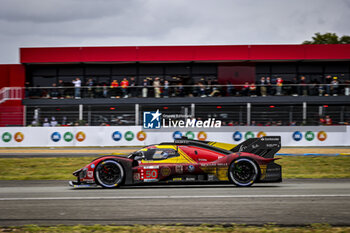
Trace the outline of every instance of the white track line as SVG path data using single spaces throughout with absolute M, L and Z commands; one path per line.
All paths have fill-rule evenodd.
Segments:
M 134 199 L 186 199 L 209 198 L 306 198 L 329 197 L 350 197 L 350 194 L 306 194 L 304 195 L 226 195 L 204 196 L 206 195 L 198 196 L 117 196 L 95 197 L 34 197 L 12 198 L 0 198 L 0 201 L 21 201 L 52 200 L 111 200 Z

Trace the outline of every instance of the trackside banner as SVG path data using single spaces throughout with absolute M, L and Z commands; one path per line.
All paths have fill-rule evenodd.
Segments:
M 171 142 L 175 139 L 185 136 L 191 139 L 215 141 L 234 144 L 238 144 L 249 138 L 265 136 L 281 136 L 282 140 L 282 146 L 350 146 L 350 126 L 260 126 L 259 127 L 249 126 L 230 127 L 226 126 L 215 128 L 192 127 L 188 128 L 180 127 L 168 127 L 148 129 L 142 126 L 85 126 L 83 127 L 0 127 L 0 147 L 56 147 L 93 146 L 97 147 L 112 146 L 140 146 L 165 142 Z

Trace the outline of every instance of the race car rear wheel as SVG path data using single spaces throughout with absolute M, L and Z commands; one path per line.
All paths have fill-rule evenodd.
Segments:
M 111 160 L 106 160 L 98 164 L 95 170 L 95 178 L 96 182 L 104 188 L 114 188 L 119 187 L 119 185 L 123 182 L 124 178 L 124 170 L 122 166 L 117 161 Z
M 240 158 L 232 162 L 229 168 L 229 177 L 230 179 L 235 185 L 244 187 L 251 186 L 256 180 L 258 176 L 258 167 L 255 162 L 248 158 Z

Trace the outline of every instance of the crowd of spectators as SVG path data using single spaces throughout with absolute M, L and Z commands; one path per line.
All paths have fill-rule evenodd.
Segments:
M 327 75 L 322 83 L 316 80 L 309 81 L 303 76 L 286 81 L 281 77 L 259 77 L 258 81 L 254 83 L 245 82 L 244 84 L 234 84 L 229 81 L 224 84 L 219 84 L 218 79 L 208 78 L 202 78 L 198 81 L 184 85 L 179 78 L 175 83 L 158 77 L 148 77 L 139 82 L 136 81 L 135 77 L 123 78 L 119 83 L 116 78 L 110 83 L 98 83 L 93 78 L 89 78 L 85 84 L 78 77 L 70 82 L 72 83 L 64 83 L 61 79 L 57 83 L 53 83 L 50 88 L 31 87 L 26 82 L 26 97 L 31 98 L 51 98 L 55 99 L 60 98 L 119 98 L 140 97 L 144 98 L 151 97 L 159 98 L 178 97 L 204 97 L 227 96 L 280 96 L 284 95 L 303 96 L 327 96 L 350 95 L 350 80 L 340 83 L 338 77 Z

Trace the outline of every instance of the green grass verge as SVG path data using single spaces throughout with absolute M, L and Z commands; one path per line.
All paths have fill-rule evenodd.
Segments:
M 102 232 L 127 232 L 142 233 L 165 232 L 182 233 L 184 232 L 189 233 L 218 232 L 245 232 L 243 233 L 252 232 L 257 233 L 264 232 L 275 233 L 279 232 L 292 233 L 306 232 L 319 233 L 324 232 L 329 233 L 348 232 L 350 231 L 350 227 L 333 227 L 327 224 L 311 224 L 313 225 L 302 227 L 281 227 L 273 225 L 268 225 L 260 227 L 239 225 L 218 225 L 210 226 L 206 225 L 196 226 L 183 226 L 179 225 L 173 226 L 157 225 L 141 226 L 143 225 L 127 226 L 105 226 L 101 225 L 87 226 L 80 225 L 72 226 L 55 226 L 45 227 L 33 225 L 30 225 L 18 227 L 12 227 L 0 228 L 0 232 L 85 232 L 93 232 L 97 233 Z
M 330 157 L 322 156 L 278 156 L 283 159 L 281 159 L 276 162 L 282 166 L 283 178 L 350 178 L 350 156 L 328 156 Z
M 93 158 L 89 157 L 73 157 L 69 158 L 0 158 L 0 180 L 66 180 L 73 179 L 72 172 L 82 167 L 92 161 Z M 283 159 L 276 161 L 283 166 L 283 178 L 350 178 L 350 156 L 323 157 L 299 157 L 281 156 Z

